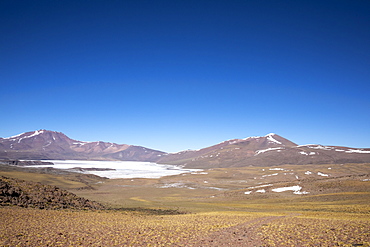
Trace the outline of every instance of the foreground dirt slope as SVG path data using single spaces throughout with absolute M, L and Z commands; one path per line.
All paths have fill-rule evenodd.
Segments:
M 139 179 L 87 180 L 83 183 L 75 181 L 76 177 L 70 175 L 35 173 L 27 173 L 27 170 L 5 170 L 5 174 L 27 178 L 28 182 L 8 178 L 1 193 L 9 194 L 14 192 L 14 199 L 22 195 L 34 195 L 45 203 L 46 198 L 53 200 L 49 195 L 58 189 L 37 183 L 35 187 L 31 186 L 33 178 L 53 184 L 58 183 L 79 196 L 110 205 L 114 204 L 119 209 L 101 210 L 81 210 L 77 208 L 51 210 L 13 206 L 0 206 L 0 246 L 370 246 L 370 187 L 369 164 L 298 166 L 231 168 L 214 169 L 190 174 L 166 177 L 161 179 Z M 277 189 L 300 185 L 303 189 L 292 191 L 276 192 Z M 189 213 L 178 215 L 178 210 Z M 65 199 L 69 199 L 68 192 Z
M 283 216 L 268 216 L 266 217 L 260 217 L 235 226 L 229 227 L 215 232 L 206 237 L 199 240 L 194 244 L 197 246 L 264 246 L 264 238 L 262 235 L 260 230 L 261 226 L 278 218 Z
M 225 212 L 177 215 L 155 215 L 133 212 L 91 211 L 45 210 L 27 208 L 11 207 L 0 207 L 0 246 L 7 246 L 195 246 L 307 246 L 370 246 L 370 234 L 368 228 L 370 222 L 369 217 L 356 216 L 340 217 L 336 214 L 327 215 L 323 217 L 318 215 L 290 215 L 280 216 L 268 214 L 260 214 Z
M 34 209 L 27 209 L 15 207 L 4 207 L 0 209 L 1 216 L 0 229 L 0 246 L 7 246 L 126 246 L 189 246 L 188 244 L 193 243 L 215 231 L 232 226 L 254 219 L 254 216 L 244 215 L 220 214 L 206 214 L 166 215 L 153 215 L 135 212 L 91 211 L 42 210 Z
M 43 209 L 56 209 L 63 208 L 86 209 L 103 209 L 104 207 L 99 203 L 83 198 L 79 197 L 72 193 L 54 186 L 31 182 L 18 179 L 1 176 L 0 179 L 0 205 L 6 206 L 7 205 L 14 205 L 22 207 L 33 207 Z

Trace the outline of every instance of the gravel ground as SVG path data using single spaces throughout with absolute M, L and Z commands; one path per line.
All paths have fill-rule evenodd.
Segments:
M 223 246 L 241 246 L 245 247 L 254 246 L 265 246 L 260 238 L 260 234 L 258 230 L 261 226 L 283 216 L 269 216 L 260 218 L 241 224 L 218 231 L 213 233 L 209 236 L 207 238 L 201 239 L 197 242 L 188 246 Z

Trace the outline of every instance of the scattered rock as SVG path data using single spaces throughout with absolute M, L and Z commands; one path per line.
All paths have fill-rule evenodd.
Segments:
M 52 166 L 55 165 L 51 162 L 42 161 L 36 160 L 1 160 L 1 162 L 7 164 L 7 165 L 22 166 L 29 166 L 44 165 L 48 165 Z
M 72 193 L 54 186 L 46 185 L 39 183 L 31 182 L 27 182 L 23 180 L 0 176 L 0 205 L 4 206 L 9 205 L 14 205 L 22 207 L 28 207 L 44 209 L 60 209 L 64 208 L 77 209 L 104 209 L 104 206 L 96 202 L 83 198 L 79 197 Z

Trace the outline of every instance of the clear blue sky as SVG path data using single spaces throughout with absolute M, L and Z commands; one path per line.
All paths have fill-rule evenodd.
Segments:
M 317 143 L 327 145 L 341 145 L 353 147 L 370 147 L 370 0 L 301 0 L 273 0 L 151 1 L 134 0 L 130 1 L 74 1 L 65 0 L 31 1 L 7 0 L 0 2 L 0 107 L 0 137 L 6 137 L 32 130 L 45 129 L 63 132 L 72 138 L 84 141 L 106 141 L 137 145 L 170 152 L 205 147 L 229 139 L 268 134 L 274 132 L 299 144 Z

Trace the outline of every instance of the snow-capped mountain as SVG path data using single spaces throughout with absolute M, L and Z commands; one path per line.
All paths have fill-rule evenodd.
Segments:
M 197 150 L 188 150 L 175 153 L 167 153 L 138 146 L 97 141 L 98 142 L 86 142 L 74 140 L 60 132 L 44 130 L 37 130 L 6 138 L 0 138 L 0 159 L 22 159 L 26 160 L 47 159 L 68 159 L 91 160 L 112 160 L 135 161 L 148 161 L 166 164 L 182 165 L 188 168 L 206 168 L 254 166 L 272 166 L 288 164 L 295 164 L 302 165 L 306 164 L 359 163 L 365 163 L 370 162 L 370 148 L 360 149 L 346 147 L 326 146 L 316 144 L 304 145 L 298 145 L 291 141 L 273 133 L 263 136 L 250 137 L 242 139 L 236 139 L 228 140 L 212 146 Z
M 190 150 L 164 156 L 157 162 L 162 163 L 182 165 L 188 168 L 201 168 L 232 167 L 255 166 L 271 166 L 289 164 L 297 164 L 302 165 L 306 164 L 357 163 L 361 163 L 370 162 L 370 149 L 357 149 L 345 147 L 326 146 L 318 145 L 298 145 L 276 134 L 271 133 L 265 136 L 250 137 L 243 139 L 237 139 L 229 140 L 207 148 L 193 151 Z
M 250 137 L 243 139 L 231 139 L 209 147 L 198 150 L 189 150 L 171 154 L 165 156 L 158 161 L 161 163 L 165 163 L 183 165 L 190 167 L 218 167 L 239 166 L 238 163 L 243 162 L 256 154 L 259 150 L 263 150 L 272 148 L 281 148 L 297 146 L 298 145 L 274 133 L 271 133 L 265 136 L 260 136 Z
M 109 143 L 100 141 L 94 142 L 86 142 L 74 140 L 68 137 L 64 133 L 46 130 L 37 130 L 6 138 L 0 138 L 0 158 L 17 159 L 113 159 L 126 160 L 153 161 L 159 158 L 164 152 L 154 150 L 142 147 L 124 144 Z

